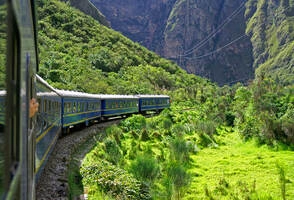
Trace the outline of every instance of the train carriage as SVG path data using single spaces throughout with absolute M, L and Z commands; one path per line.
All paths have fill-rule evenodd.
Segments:
M 110 117 L 123 116 L 129 116 L 130 114 L 137 113 L 139 112 L 138 103 L 138 97 L 131 95 L 100 95 L 101 99 L 101 107 L 102 115 L 103 119 L 106 119 Z
M 170 97 L 166 95 L 138 95 L 139 101 L 139 112 L 143 114 L 144 114 L 148 111 L 152 111 L 159 112 L 166 108 L 169 108 L 170 106 Z
M 52 87 L 40 77 L 36 75 L 37 79 L 36 90 L 37 94 L 37 98 L 39 105 L 39 110 L 36 117 L 36 121 L 34 121 L 33 127 L 35 134 L 36 139 L 35 162 L 35 169 L 36 179 L 38 179 L 44 166 L 57 141 L 57 140 L 61 133 L 61 98 L 53 87 Z
M 90 122 L 96 120 L 100 120 L 101 114 L 101 102 L 100 95 L 90 94 L 80 92 L 72 91 L 61 90 L 57 90 L 58 92 L 62 97 L 62 108 L 61 112 L 62 120 L 62 124 L 63 132 L 68 133 L 71 127 L 78 125 L 84 124 L 84 125 L 88 126 Z

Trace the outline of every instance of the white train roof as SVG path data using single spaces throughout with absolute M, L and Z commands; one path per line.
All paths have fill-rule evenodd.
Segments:
M 0 90 L 0 96 L 6 96 L 6 90 Z
M 95 98 L 100 99 L 100 95 L 96 94 L 92 94 L 81 92 L 76 91 L 62 90 L 56 89 L 57 93 L 63 97 L 80 97 L 91 98 Z
M 171 98 L 167 95 L 136 95 L 140 98 Z
M 37 97 L 48 96 L 54 97 L 58 96 L 60 98 L 59 94 L 55 92 L 51 91 L 53 92 L 37 92 Z
M 104 94 L 100 94 L 101 99 L 138 99 L 138 97 L 134 95 L 114 95 Z

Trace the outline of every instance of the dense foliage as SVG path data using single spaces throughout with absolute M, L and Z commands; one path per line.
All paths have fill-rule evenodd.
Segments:
M 294 86 L 286 86 L 288 87 L 277 85 L 272 79 L 264 78 L 265 79 L 259 78 L 248 87 L 239 87 L 236 92 L 232 106 L 235 117 L 235 123 L 236 127 L 244 137 L 246 139 L 253 137 L 257 137 L 261 144 L 266 143 L 273 146 L 277 142 L 282 142 L 289 145 L 294 145 L 294 105 Z
M 77 90 L 95 93 L 118 93 L 122 94 L 137 93 L 161 93 L 166 89 L 170 90 L 177 88 L 176 83 L 177 74 L 188 76 L 177 66 L 171 62 L 161 58 L 154 53 L 122 36 L 122 35 L 98 23 L 90 17 L 84 15 L 66 4 L 56 1 L 39 0 L 39 39 L 40 61 L 40 69 L 39 74 L 50 82 L 54 86 L 60 88 Z M 199 78 L 196 82 L 200 82 Z

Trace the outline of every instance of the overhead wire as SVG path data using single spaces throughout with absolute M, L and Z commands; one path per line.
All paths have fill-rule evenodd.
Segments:
M 185 51 L 184 54 L 178 55 L 179 57 L 183 57 L 191 54 L 196 50 L 197 50 L 205 45 L 210 39 L 214 37 L 222 30 L 224 26 L 234 19 L 235 16 L 237 16 L 245 5 L 246 2 L 244 1 L 237 9 L 233 11 L 231 15 L 226 18 L 216 29 L 216 30 L 211 33 L 205 38 L 196 45 L 190 49 Z
M 238 41 L 247 36 L 248 35 L 244 34 L 240 36 L 234 40 L 223 46 L 215 50 L 200 56 L 194 57 L 183 57 L 183 58 L 188 60 L 197 59 L 201 59 L 201 58 L 209 56 L 219 51 L 220 51 L 225 48 Z

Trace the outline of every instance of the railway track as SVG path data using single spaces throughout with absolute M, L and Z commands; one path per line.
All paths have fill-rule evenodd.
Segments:
M 72 159 L 78 159 L 81 161 L 86 153 L 93 147 L 89 146 L 77 155 L 73 158 L 71 157 L 76 151 L 78 147 L 87 141 L 92 138 L 98 138 L 102 136 L 101 134 L 104 129 L 114 124 L 120 123 L 121 119 L 115 119 L 110 121 L 102 123 L 95 124 L 89 127 L 82 130 L 78 130 L 70 134 L 59 139 L 46 165 L 42 174 L 39 179 L 36 189 L 36 199 L 43 200 L 67 200 L 69 195 L 68 174 L 68 166 Z M 76 199 L 84 199 L 81 197 L 76 197 Z

